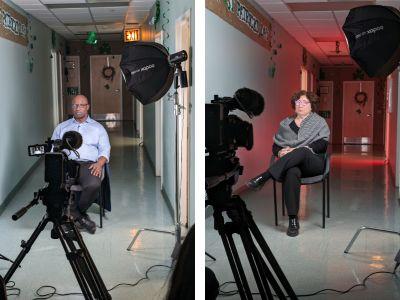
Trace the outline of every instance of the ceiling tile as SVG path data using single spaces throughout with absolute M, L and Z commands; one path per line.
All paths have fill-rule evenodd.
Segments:
M 273 3 L 267 2 L 259 5 L 268 13 L 277 12 L 290 12 L 289 8 L 283 3 Z
M 331 11 L 316 11 L 318 12 L 312 11 L 295 11 L 294 13 L 299 19 L 310 20 L 322 20 L 333 19 L 333 15 Z
M 121 32 L 123 31 L 124 25 L 123 23 L 118 23 L 114 24 L 102 25 L 97 25 L 98 31 L 100 33 L 106 33 Z
M 68 29 L 74 33 L 77 34 L 90 32 L 88 31 L 96 31 L 96 29 L 94 25 L 87 25 L 85 26 L 68 26 Z

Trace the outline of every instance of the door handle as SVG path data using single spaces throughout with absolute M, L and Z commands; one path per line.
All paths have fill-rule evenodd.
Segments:
M 373 115 L 369 113 L 366 114 L 367 117 L 371 117 Z
M 119 93 L 120 91 L 120 89 L 115 89 L 115 92 Z

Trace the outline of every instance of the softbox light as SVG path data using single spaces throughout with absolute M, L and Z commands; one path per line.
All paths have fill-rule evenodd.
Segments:
M 387 76 L 395 70 L 400 60 L 400 13 L 396 8 L 385 6 L 373 5 L 369 5 L 351 9 L 342 28 L 347 38 L 351 56 L 366 73 L 371 77 Z
M 120 66 L 126 85 L 129 91 L 144 105 L 157 101 L 166 94 L 173 82 L 174 78 L 174 67 L 170 64 L 168 51 L 163 45 L 152 42 L 133 42 L 125 45 L 123 51 Z

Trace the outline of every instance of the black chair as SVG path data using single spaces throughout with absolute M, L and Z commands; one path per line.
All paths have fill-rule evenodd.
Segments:
M 324 173 L 321 175 L 311 177 L 307 177 L 301 178 L 301 185 L 309 185 L 318 183 L 322 183 L 323 188 L 322 203 L 322 228 L 325 228 L 325 216 L 329 218 L 330 216 L 330 182 L 329 178 L 330 172 L 330 157 L 327 152 L 325 155 L 325 166 Z M 275 226 L 278 226 L 277 201 L 276 184 L 277 181 L 281 183 L 281 181 L 273 179 L 274 197 Z M 283 183 L 282 185 L 282 215 L 285 216 L 285 205 L 283 195 Z M 274 163 L 277 157 L 273 154 L 270 161 L 270 167 Z M 326 203 L 327 205 L 327 212 L 326 209 Z
M 108 164 L 106 164 L 103 169 L 102 175 L 101 178 L 101 183 L 99 195 L 95 202 L 99 205 L 100 212 L 99 216 L 100 220 L 100 223 L 99 228 L 103 228 L 103 217 L 105 217 L 105 210 L 111 211 L 110 195 L 109 182 L 109 173 L 110 173 Z M 76 198 L 78 202 L 79 200 L 82 189 L 82 186 L 79 185 L 75 185 L 71 186 L 71 191 L 75 193 L 76 193 Z

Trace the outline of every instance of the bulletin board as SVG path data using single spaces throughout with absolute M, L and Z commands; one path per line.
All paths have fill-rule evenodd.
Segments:
M 22 45 L 25 46 L 28 44 L 28 38 L 27 34 L 28 28 L 28 22 L 27 18 L 19 13 L 7 4 L 0 0 L 0 37 L 1 37 Z
M 206 0 L 206 8 L 243 33 L 258 43 L 265 48 L 269 50 L 271 49 L 271 23 L 255 8 L 247 0 Z

